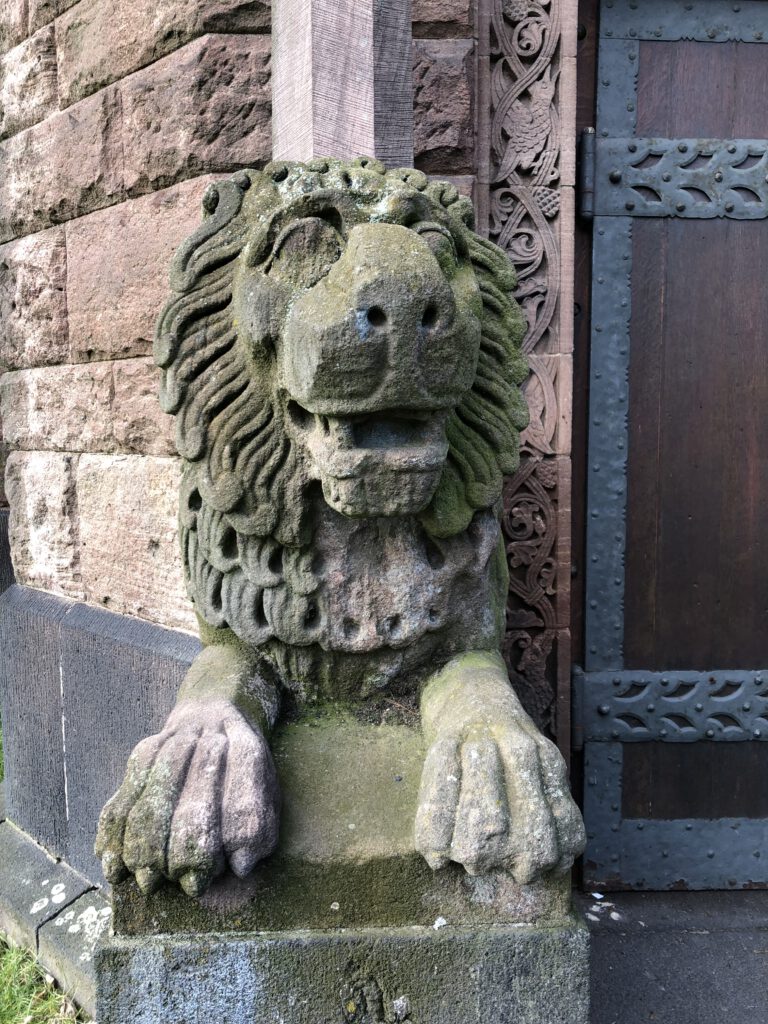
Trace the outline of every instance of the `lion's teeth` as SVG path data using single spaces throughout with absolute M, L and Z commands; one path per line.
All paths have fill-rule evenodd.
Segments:
M 348 420 L 329 417 L 328 422 L 330 430 L 330 435 L 334 443 L 341 448 L 350 448 L 354 447 L 354 436 L 352 424 Z

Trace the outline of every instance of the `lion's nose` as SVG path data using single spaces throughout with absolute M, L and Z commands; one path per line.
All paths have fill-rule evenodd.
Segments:
M 425 299 L 418 295 L 411 303 L 400 301 L 392 304 L 393 308 L 388 310 L 387 303 L 370 305 L 363 312 L 366 323 L 370 328 L 377 330 L 387 329 L 391 324 L 404 320 L 414 320 L 425 331 L 431 330 L 442 320 L 447 320 L 453 312 L 452 303 L 448 301 L 442 301 L 432 298 Z M 411 315 L 410 306 L 415 306 L 415 317 Z
M 415 232 L 395 224 L 364 224 L 352 228 L 345 252 L 321 281 L 293 304 L 284 333 L 281 354 L 283 386 L 304 407 L 317 411 L 326 403 L 338 408 L 340 393 L 349 404 L 376 395 L 380 405 L 406 405 L 423 400 L 440 381 L 441 371 L 437 340 L 456 318 L 456 299 L 448 280 L 425 242 Z

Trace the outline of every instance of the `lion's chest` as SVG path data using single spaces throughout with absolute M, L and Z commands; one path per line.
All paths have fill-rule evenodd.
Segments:
M 383 647 L 400 648 L 414 643 L 428 633 L 442 630 L 461 617 L 482 617 L 490 606 L 485 590 L 488 583 L 488 564 L 498 538 L 498 524 L 490 512 L 478 518 L 474 530 L 439 543 L 429 539 L 415 519 L 382 519 L 360 522 L 329 514 L 322 523 L 316 542 L 322 565 L 317 594 L 323 646 L 334 651 L 367 652 Z

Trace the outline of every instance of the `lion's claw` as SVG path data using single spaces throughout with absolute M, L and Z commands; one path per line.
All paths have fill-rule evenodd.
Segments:
M 139 887 L 144 894 L 150 894 L 158 889 L 162 881 L 162 873 L 154 868 L 139 868 L 136 872 L 136 881 Z
M 510 720 L 469 726 L 458 733 L 438 737 L 430 748 L 424 766 L 416 823 L 416 846 L 434 869 L 452 861 L 462 864 L 469 874 L 480 874 L 496 868 L 508 870 L 519 884 L 528 884 L 549 871 L 567 871 L 583 846 L 583 825 L 568 791 L 564 762 L 555 747 L 526 723 Z
M 102 811 L 96 846 L 108 882 L 118 882 L 130 871 L 144 893 L 155 891 L 164 879 L 177 881 L 187 894 L 198 897 L 229 864 L 241 878 L 248 874 L 257 862 L 270 854 L 277 843 L 279 819 L 277 779 L 269 747 L 263 735 L 228 701 L 182 704 L 172 713 L 163 732 L 140 743 L 131 756 L 123 785 Z

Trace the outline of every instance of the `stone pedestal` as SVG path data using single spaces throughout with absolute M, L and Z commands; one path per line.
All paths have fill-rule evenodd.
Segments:
M 114 938 L 97 956 L 98 1019 L 103 1024 L 194 1024 L 208 1020 L 221 1024 L 331 1024 L 409 1021 L 418 1024 L 588 1024 L 588 934 L 571 911 L 569 879 L 555 878 L 523 887 L 501 872 L 474 878 L 455 864 L 434 873 L 413 849 L 413 823 L 424 752 L 422 736 L 403 709 L 392 708 L 401 720 L 373 726 L 348 714 L 316 713 L 281 727 L 272 741 L 285 802 L 279 851 L 243 882 L 227 875 L 197 900 L 170 886 L 144 897 L 132 879 L 114 888 Z
M 230 936 L 212 935 L 117 939 L 99 954 L 98 1009 L 100 1024 L 197 1024 L 207 1020 L 222 1024 L 359 1024 L 406 1022 L 430 1024 L 588 1024 L 588 939 L 586 930 L 573 919 L 554 926 L 521 925 L 469 929 L 446 926 L 438 930 L 422 927 L 368 930 L 281 932 Z

